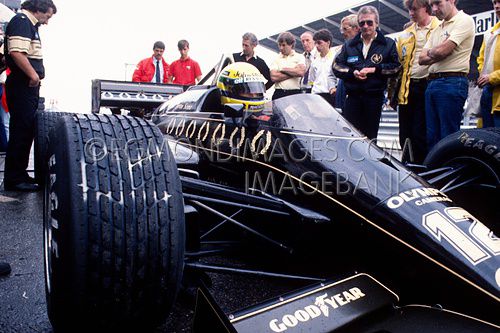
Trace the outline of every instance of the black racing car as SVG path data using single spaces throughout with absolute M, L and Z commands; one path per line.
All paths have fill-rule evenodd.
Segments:
M 38 115 L 38 158 L 45 184 L 44 218 L 46 283 L 49 317 L 56 331 L 100 330 L 116 331 L 153 328 L 165 321 L 183 281 L 199 287 L 196 315 L 193 326 L 196 332 L 498 332 L 500 321 L 500 241 L 492 230 L 498 230 L 500 175 L 500 132 L 496 129 L 462 131 L 446 138 L 431 151 L 424 166 L 405 166 L 359 132 L 318 95 L 302 94 L 275 100 L 260 114 L 246 113 L 240 104 L 221 104 L 220 89 L 214 86 L 195 86 L 165 102 L 154 112 L 150 121 L 128 116 L 87 114 L 66 115 L 49 112 Z M 249 274 L 303 281 L 305 285 L 279 297 L 232 314 L 222 313 L 208 291 L 205 272 Z M 242 254 L 250 263 L 244 267 L 221 264 L 212 258 Z M 266 270 L 258 264 L 266 261 Z

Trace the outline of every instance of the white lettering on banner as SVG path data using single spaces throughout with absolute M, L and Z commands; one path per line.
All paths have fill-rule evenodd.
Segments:
M 361 289 L 355 287 L 346 291 L 330 296 L 326 293 L 320 296 L 316 297 L 315 303 L 306 306 L 302 309 L 298 309 L 292 314 L 286 314 L 282 316 L 281 320 L 277 319 L 274 319 L 269 322 L 270 329 L 274 332 L 283 332 L 290 328 L 294 327 L 301 323 L 307 322 L 316 318 L 322 315 L 325 317 L 329 317 L 330 312 L 330 308 L 335 309 L 344 306 L 365 296 Z
M 498 22 L 498 17 L 496 17 L 495 13 L 492 9 L 491 11 L 484 12 L 471 15 L 475 23 L 475 32 L 476 36 L 485 34 L 488 31 Z

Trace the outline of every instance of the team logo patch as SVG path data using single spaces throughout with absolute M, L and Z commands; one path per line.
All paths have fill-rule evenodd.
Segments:
M 374 54 L 373 56 L 372 54 L 371 61 L 375 64 L 380 64 L 382 62 L 383 58 L 384 57 L 380 54 Z
M 359 58 L 357 57 L 359 56 L 349 56 L 347 59 L 347 63 L 353 63 L 357 62 Z

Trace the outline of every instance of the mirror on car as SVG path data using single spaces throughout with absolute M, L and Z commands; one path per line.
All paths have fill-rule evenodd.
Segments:
M 225 104 L 223 109 L 224 111 L 224 115 L 225 117 L 236 118 L 242 118 L 243 116 L 244 105 L 243 104 L 233 103 L 229 103 Z

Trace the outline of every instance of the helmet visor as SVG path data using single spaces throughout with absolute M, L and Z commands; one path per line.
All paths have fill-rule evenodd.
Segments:
M 263 100 L 265 92 L 265 86 L 263 82 L 246 82 L 244 83 L 240 83 L 236 84 L 228 89 L 228 97 L 230 97 L 245 100 Z

